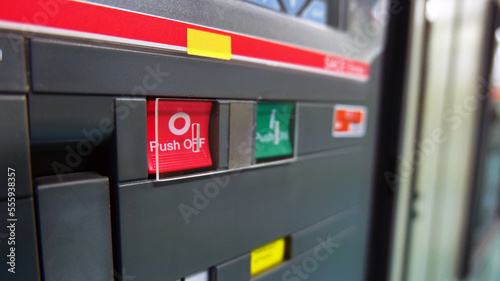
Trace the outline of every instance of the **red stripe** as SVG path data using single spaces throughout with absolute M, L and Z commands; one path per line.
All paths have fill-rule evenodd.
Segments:
M 332 73 L 365 80 L 369 77 L 370 67 L 368 63 L 344 58 L 339 56 L 306 50 L 292 46 L 232 33 L 212 29 L 168 19 L 86 3 L 63 0 L 20 0 L 16 1 L 10 0 L 3 4 L 0 10 L 0 20 L 34 25 L 26 31 L 37 32 L 36 26 L 42 26 L 124 38 L 183 47 L 187 46 L 187 27 L 232 36 L 232 54 L 252 58 L 284 63 L 311 68 Z

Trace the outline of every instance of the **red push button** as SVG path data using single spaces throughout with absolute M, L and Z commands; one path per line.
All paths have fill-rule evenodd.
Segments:
M 366 112 L 366 108 L 362 106 L 336 105 L 334 109 L 334 118 L 332 135 L 335 137 L 361 137 L 365 134 Z
M 156 100 L 151 100 L 147 102 L 147 107 L 148 113 L 147 120 L 148 142 L 148 170 L 150 174 L 156 173 L 158 168 L 158 173 L 163 173 L 193 169 L 212 166 L 212 161 L 209 146 L 209 125 L 212 102 L 184 101 L 177 101 L 158 99 L 158 112 L 157 116 L 158 128 L 158 139 L 156 139 L 155 124 L 155 116 Z M 156 150 L 158 150 L 158 156 L 159 160 L 156 164 Z

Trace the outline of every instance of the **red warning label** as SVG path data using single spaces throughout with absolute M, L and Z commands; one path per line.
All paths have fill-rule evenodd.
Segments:
M 363 106 L 345 105 L 337 105 L 334 107 L 332 137 L 362 137 L 365 135 L 366 127 L 366 122 L 367 108 Z

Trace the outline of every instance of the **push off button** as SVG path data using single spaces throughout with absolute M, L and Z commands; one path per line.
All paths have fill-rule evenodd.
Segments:
M 213 166 L 209 146 L 209 125 L 212 102 L 200 101 L 179 101 L 163 99 L 148 100 L 147 106 L 148 114 L 147 118 L 148 144 L 148 170 L 150 174 L 173 172 Z

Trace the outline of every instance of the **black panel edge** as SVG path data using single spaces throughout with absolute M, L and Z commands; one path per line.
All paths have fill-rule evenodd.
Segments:
M 379 99 L 379 115 L 377 121 L 377 134 L 375 164 L 373 180 L 372 202 L 370 216 L 370 232 L 368 250 L 368 259 L 365 280 L 387 280 L 389 275 L 391 242 L 392 235 L 396 188 L 393 183 L 387 180 L 387 175 L 396 175 L 398 157 L 400 150 L 401 117 L 404 99 L 404 89 L 406 85 L 406 76 L 409 34 L 409 21 L 412 8 L 411 0 L 391 0 L 389 4 L 390 8 L 390 20 L 382 62 L 381 95 Z

